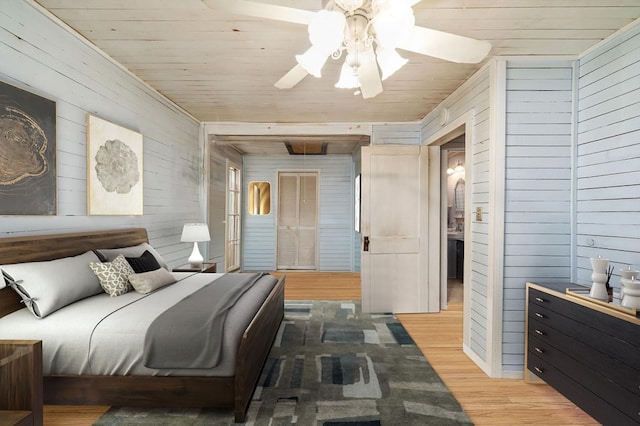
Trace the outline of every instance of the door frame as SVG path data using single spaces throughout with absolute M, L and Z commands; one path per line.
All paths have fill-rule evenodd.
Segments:
M 468 188 L 472 188 L 473 180 L 472 148 L 474 111 L 470 110 L 443 127 L 440 131 L 423 141 L 423 145 L 427 145 L 429 152 L 429 186 L 428 221 L 428 234 L 437 238 L 428 238 L 429 264 L 429 270 L 428 279 L 429 285 L 439 289 L 441 307 L 446 307 L 447 287 L 447 276 L 446 265 L 443 266 L 442 248 L 446 249 L 447 236 L 446 217 L 446 207 L 443 214 L 442 195 L 442 163 L 441 146 L 451 140 L 465 133 L 465 183 Z M 463 276 L 464 285 L 463 290 L 463 345 L 469 347 L 471 343 L 470 335 L 471 299 L 471 268 L 465 265 Z M 471 236 L 471 190 L 466 190 L 465 195 L 465 202 L 464 223 L 464 234 L 466 239 Z M 470 262 L 472 253 L 472 243 L 465 241 L 464 253 L 465 263 Z

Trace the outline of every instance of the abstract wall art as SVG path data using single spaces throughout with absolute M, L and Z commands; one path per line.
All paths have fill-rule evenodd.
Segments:
M 53 101 L 2 82 L 0 82 L 0 215 L 56 215 L 57 211 L 56 141 L 56 105 Z
M 120 126 L 92 115 L 87 114 L 87 207 L 89 215 L 143 215 L 143 136 L 139 133 Z

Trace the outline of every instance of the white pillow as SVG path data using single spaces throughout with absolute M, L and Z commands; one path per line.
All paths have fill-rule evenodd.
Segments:
M 147 250 L 155 257 L 161 267 L 168 269 L 167 263 L 162 258 L 160 254 L 148 243 L 143 243 L 136 246 L 125 247 L 113 249 L 99 249 L 95 251 L 104 257 L 103 261 L 111 261 L 115 259 L 119 253 L 126 257 L 139 257 Z
M 87 266 L 91 262 L 100 261 L 94 252 L 90 251 L 77 256 L 58 259 L 50 261 L 20 263 L 16 264 L 2 265 L 2 270 L 11 277 L 9 284 L 20 295 L 28 309 L 38 318 L 43 318 L 55 311 L 76 301 L 98 294 L 103 292 L 98 279 Z
M 135 290 L 139 293 L 145 294 L 162 287 L 176 282 L 176 280 L 172 274 L 165 268 L 160 268 L 155 270 L 137 274 L 133 274 L 129 276 L 129 281 Z
M 135 272 L 123 255 L 118 255 L 113 261 L 104 263 L 100 262 L 90 262 L 89 266 L 96 276 L 97 276 L 104 291 L 112 297 L 120 296 L 128 292 L 131 288 L 128 277 Z

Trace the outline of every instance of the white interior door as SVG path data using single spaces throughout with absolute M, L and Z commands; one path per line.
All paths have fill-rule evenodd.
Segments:
M 280 172 L 279 177 L 278 193 L 279 192 L 278 204 L 277 269 L 317 270 L 317 254 L 316 250 L 318 205 L 317 196 L 317 173 L 313 172 L 298 173 L 294 172 Z
M 361 254 L 362 306 L 364 312 L 428 312 L 428 284 L 426 279 L 427 267 L 426 258 L 427 254 L 426 243 L 421 250 L 421 229 L 426 222 L 421 213 L 421 206 L 426 205 L 427 155 L 417 146 L 371 146 L 362 148 L 362 250 Z

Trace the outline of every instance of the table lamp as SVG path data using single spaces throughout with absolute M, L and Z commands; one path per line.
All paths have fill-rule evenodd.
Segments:
M 184 225 L 181 237 L 181 242 L 194 242 L 193 250 L 188 260 L 191 267 L 198 268 L 202 266 L 204 260 L 199 250 L 198 242 L 210 241 L 210 236 L 207 224 L 203 223 L 189 223 Z

